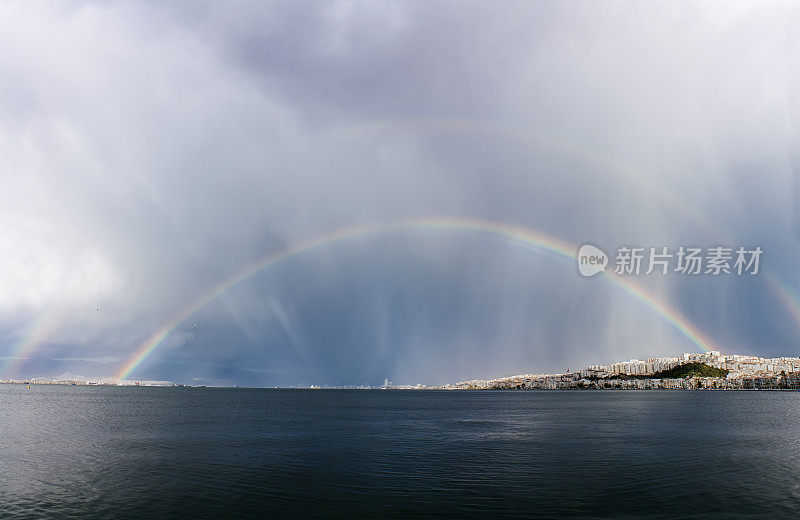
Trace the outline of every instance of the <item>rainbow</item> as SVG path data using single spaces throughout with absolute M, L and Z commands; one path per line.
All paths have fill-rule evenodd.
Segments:
M 539 131 L 527 123 L 521 125 L 508 122 L 463 118 L 409 117 L 411 118 L 382 120 L 362 123 L 332 131 L 330 135 L 331 139 L 348 140 L 358 140 L 367 137 L 398 134 L 413 135 L 420 133 L 432 133 L 458 135 L 473 137 L 500 137 L 515 141 L 525 146 L 534 143 L 545 148 L 572 158 L 588 167 L 597 168 L 624 178 L 626 183 L 633 185 L 642 191 L 659 199 L 700 228 L 714 236 L 712 227 L 684 198 L 656 183 L 652 177 L 643 176 L 641 172 L 609 155 L 595 152 L 585 146 L 563 138 L 551 132 Z
M 720 237 L 719 229 L 714 229 L 711 223 L 674 193 L 640 175 L 631 168 L 612 158 L 596 153 L 547 133 L 537 132 L 528 126 L 509 125 L 505 123 L 468 119 L 410 118 L 400 120 L 387 120 L 357 125 L 346 129 L 334 131 L 330 137 L 337 139 L 360 139 L 366 136 L 401 133 L 413 134 L 420 131 L 478 136 L 500 136 L 526 143 L 533 141 L 586 163 L 620 175 L 646 192 L 659 198 L 710 236 Z M 12 353 L 0 367 L 0 375 L 13 374 L 18 367 L 47 336 L 53 327 L 52 318 L 43 315 L 14 349 Z M 182 321 L 217 295 L 212 295 L 206 300 L 213 288 L 194 305 L 165 325 L 140 346 L 124 367 L 134 363 L 128 371 L 122 370 L 120 374 L 128 374 Z M 800 330 L 800 297 L 772 271 L 765 266 L 763 270 L 765 282 Z M 365 235 L 369 235 L 365 226 L 333 233 L 326 241 L 324 235 L 318 239 L 323 244 L 337 239 L 334 235 L 347 235 L 347 231 L 355 232 L 351 238 L 359 237 L 359 229 Z M 256 265 L 265 264 L 240 279 L 232 278 L 228 280 L 231 286 L 270 264 L 270 257 Z M 637 288 L 627 281 L 634 296 L 655 308 L 659 303 L 651 298 L 652 303 L 636 294 Z M 290 256 L 299 252 L 286 250 L 274 256 Z M 313 244 L 302 243 L 291 250 L 307 245 L 313 249 Z M 510 228 L 501 224 L 491 224 L 498 227 Z M 450 219 L 464 222 L 470 219 Z M 374 233 L 389 231 L 389 227 Z M 521 230 L 527 233 L 538 234 L 529 230 Z M 274 264 L 283 258 L 274 258 Z M 614 276 L 605 275 L 613 281 Z M 140 362 L 135 362 L 141 354 Z
M 8 378 L 18 375 L 18 371 L 22 363 L 29 358 L 32 351 L 47 338 L 60 322 L 62 317 L 62 313 L 54 311 L 46 311 L 40 315 L 24 336 L 20 340 L 13 349 L 0 368 L 0 378 Z
M 800 300 L 797 296 L 787 284 L 777 277 L 774 271 L 768 269 L 764 269 L 763 274 L 767 284 L 775 294 L 777 294 L 785 309 L 789 311 L 799 331 L 800 329 Z
M 507 239 L 509 243 L 526 248 L 552 252 L 573 262 L 577 261 L 577 247 L 538 231 L 523 227 L 470 218 L 430 217 L 399 220 L 387 223 L 377 223 L 345 228 L 306 240 L 267 257 L 255 263 L 210 289 L 190 306 L 175 316 L 141 344 L 114 376 L 119 379 L 127 379 L 176 327 L 201 308 L 231 288 L 257 273 L 292 257 L 340 241 L 365 238 L 400 231 L 427 230 L 438 230 L 489 234 Z M 652 309 L 666 320 L 703 351 L 709 351 L 715 343 L 677 310 L 658 300 L 628 279 L 621 277 L 609 270 L 601 275 Z
M 624 178 L 626 182 L 657 198 L 671 209 L 691 222 L 709 237 L 719 240 L 725 233 L 703 216 L 681 196 L 654 181 L 652 177 L 643 176 L 631 166 L 605 154 L 594 152 L 584 146 L 579 146 L 552 133 L 541 132 L 527 124 L 523 126 L 511 123 L 464 118 L 438 118 L 412 117 L 410 118 L 382 120 L 360 124 L 334 131 L 330 137 L 347 140 L 375 136 L 401 134 L 412 135 L 421 132 L 438 133 L 479 137 L 503 137 L 525 144 L 533 142 L 579 161 L 588 166 L 597 167 Z M 800 298 L 793 288 L 781 280 L 774 270 L 765 265 L 762 270 L 767 287 L 774 294 L 776 300 L 791 316 L 797 329 L 800 330 Z

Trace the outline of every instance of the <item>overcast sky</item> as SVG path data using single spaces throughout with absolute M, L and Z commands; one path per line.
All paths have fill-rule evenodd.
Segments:
M 762 246 L 762 268 L 796 294 L 800 290 L 798 228 L 800 4 L 788 2 L 38 2 L 20 1 L 0 4 L 0 356 L 8 376 L 112 376 L 141 343 L 217 285 L 257 261 L 303 240 L 349 226 L 423 216 L 469 217 L 536 229 L 573 244 L 664 246 Z M 581 277 L 569 261 L 480 234 L 417 230 L 330 243 L 256 274 L 212 301 L 175 329 L 131 376 L 191 383 L 249 385 L 439 383 L 524 372 L 560 371 L 602 362 L 697 350 L 673 325 L 611 283 Z M 750 277 L 639 276 L 635 281 L 688 317 L 726 352 L 800 356 L 800 318 L 762 274 Z M 25 343 L 24 359 L 12 359 Z

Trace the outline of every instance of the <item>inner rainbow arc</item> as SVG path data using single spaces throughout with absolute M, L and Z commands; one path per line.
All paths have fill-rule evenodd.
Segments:
M 231 288 L 257 273 L 292 257 L 336 242 L 384 234 L 397 231 L 434 230 L 481 232 L 506 238 L 515 245 L 549 251 L 577 263 L 577 247 L 535 229 L 478 219 L 457 217 L 425 217 L 399 220 L 386 223 L 376 223 L 344 228 L 308 239 L 262 259 L 213 287 L 191 305 L 165 324 L 139 346 L 115 375 L 116 379 L 126 379 L 164 340 L 180 324 L 201 308 Z M 713 341 L 682 314 L 632 282 L 610 271 L 604 271 L 600 275 L 654 310 L 702 350 L 707 352 L 712 350 Z

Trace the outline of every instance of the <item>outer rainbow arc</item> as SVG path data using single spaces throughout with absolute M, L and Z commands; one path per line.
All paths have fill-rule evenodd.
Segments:
M 763 274 L 767 283 L 780 297 L 784 306 L 788 309 L 799 330 L 800 328 L 800 301 L 797 296 L 790 287 L 775 274 L 773 270 L 764 269 Z
M 376 122 L 360 124 L 333 132 L 332 136 L 341 139 L 355 139 L 365 136 L 400 133 L 429 132 L 475 136 L 498 136 L 515 140 L 525 144 L 531 141 L 574 158 L 588 165 L 600 165 L 604 170 L 623 176 L 628 182 L 668 203 L 670 207 L 680 213 L 706 232 L 710 232 L 713 228 L 708 221 L 700 215 L 680 197 L 674 193 L 652 182 L 648 182 L 631 167 L 608 155 L 592 151 L 583 146 L 579 146 L 554 134 L 538 131 L 528 125 L 521 126 L 514 123 L 465 118 L 439 118 L 418 117 L 412 118 L 383 120 Z
M 546 147 L 568 155 L 588 164 L 599 165 L 604 169 L 624 177 L 626 181 L 667 203 L 669 207 L 688 219 L 710 237 L 721 237 L 723 233 L 674 192 L 637 174 L 633 167 L 605 154 L 595 152 L 549 133 L 540 132 L 529 126 L 519 126 L 512 123 L 463 118 L 433 118 L 417 117 L 415 118 L 393 119 L 361 124 L 333 133 L 333 136 L 344 139 L 352 139 L 373 135 L 422 132 L 436 132 L 477 136 L 498 136 L 523 142 L 534 141 Z M 763 271 L 768 288 L 776 294 L 780 303 L 791 316 L 796 326 L 800 331 L 800 298 L 795 290 L 779 278 L 777 274 L 766 266 Z
M 114 377 L 125 380 L 145 360 L 178 325 L 202 307 L 234 286 L 260 271 L 291 257 L 339 241 L 358 238 L 395 231 L 422 230 L 439 230 L 480 232 L 508 238 L 513 244 L 550 251 L 575 262 L 577 248 L 561 240 L 532 229 L 476 219 L 445 217 L 428 217 L 397 220 L 393 222 L 370 224 L 342 229 L 318 236 L 289 247 L 254 264 L 212 288 L 194 303 L 159 329 L 136 350 Z M 603 277 L 622 288 L 650 307 L 667 320 L 692 342 L 705 351 L 711 350 L 712 341 L 677 310 L 671 308 L 628 280 L 611 272 L 604 272 Z
M 60 323 L 62 316 L 61 312 L 55 310 L 51 310 L 41 314 L 29 331 L 22 338 L 2 365 L 0 365 L 0 377 L 6 378 L 19 375 L 18 370 L 36 346 L 43 342 Z

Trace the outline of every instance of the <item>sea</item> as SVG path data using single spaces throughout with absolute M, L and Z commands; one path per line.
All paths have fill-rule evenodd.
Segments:
M 336 518 L 613 518 L 638 519 L 713 518 L 717 519 L 800 518 L 800 392 L 732 391 L 468 391 L 314 390 L 117 387 L 102 386 L 0 385 L 0 519 Z

